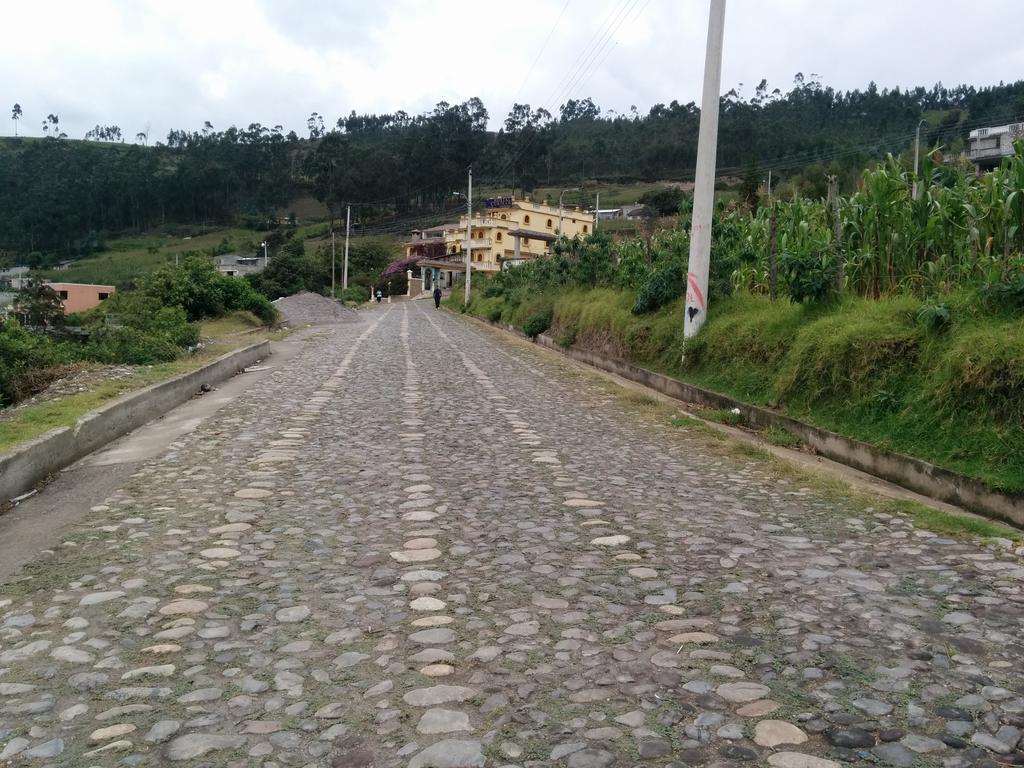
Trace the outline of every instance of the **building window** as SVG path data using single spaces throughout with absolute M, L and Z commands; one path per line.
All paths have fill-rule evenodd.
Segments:
M 582 231 L 585 235 L 588 231 L 588 225 L 584 224 L 582 228 Z
M 497 242 L 501 242 L 502 240 L 502 233 L 500 232 L 499 231 L 496 235 L 496 240 Z
M 530 240 L 529 239 L 528 237 L 524 237 L 522 238 L 524 246 L 525 245 L 529 245 Z
M 553 228 L 553 223 L 552 219 L 548 218 L 546 223 L 546 227 L 549 229 Z
M 98 292 L 98 296 L 99 300 L 104 300 L 108 298 L 110 293 L 106 292 Z
M 501 213 L 501 219 L 507 219 L 507 215 L 503 213 L 502 215 Z
M 68 291 L 66 290 L 59 290 L 58 293 L 59 298 L 63 300 L 67 300 L 68 298 Z
M 525 215 L 524 220 L 524 224 L 530 224 L 530 217 L 529 215 Z

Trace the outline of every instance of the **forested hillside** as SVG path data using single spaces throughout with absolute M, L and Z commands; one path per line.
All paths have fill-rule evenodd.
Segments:
M 644 115 L 635 108 L 625 115 L 603 110 L 590 99 L 567 101 L 557 113 L 517 103 L 498 132 L 488 131 L 489 115 L 483 103 L 475 97 L 457 106 L 443 102 L 428 114 L 347 115 L 329 126 L 317 112 L 310 116 L 307 137 L 260 125 L 219 130 L 207 123 L 201 131 L 171 131 L 166 141 L 147 146 L 120 143 L 118 126 L 98 126 L 82 141 L 63 138 L 0 138 L 0 259 L 6 262 L 28 258 L 36 266 L 93 251 L 111 233 L 139 232 L 175 224 L 260 224 L 295 197 L 312 193 L 337 216 L 346 203 L 358 203 L 364 225 L 390 217 L 440 210 L 463 180 L 466 166 L 472 164 L 479 183 L 520 193 L 541 184 L 576 183 L 584 179 L 686 179 L 693 173 L 700 111 L 695 104 L 657 104 Z M 1004 123 L 1024 115 L 1024 81 L 990 87 L 927 88 L 839 92 L 798 75 L 788 93 L 770 89 L 764 81 L 746 99 L 733 90 L 723 96 L 719 148 L 719 175 L 750 176 L 772 169 L 777 179 L 805 180 L 805 191 L 815 194 L 827 168 L 854 184 L 861 166 L 888 153 L 908 150 L 919 118 L 927 118 L 922 144 L 960 150 L 972 126 Z

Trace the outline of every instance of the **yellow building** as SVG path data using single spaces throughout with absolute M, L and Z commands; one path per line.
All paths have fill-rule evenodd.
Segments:
M 576 207 L 565 207 L 560 211 L 557 206 L 510 198 L 492 198 L 483 202 L 483 210 L 472 217 L 470 243 L 472 270 L 484 272 L 499 271 L 508 266 L 548 255 L 552 244 L 562 232 L 568 238 L 585 237 L 593 231 L 593 214 Z M 420 266 L 423 276 L 423 289 L 427 286 L 427 272 L 432 269 L 445 287 L 451 285 L 457 273 L 464 272 L 467 220 L 464 215 L 459 221 L 413 232 L 412 238 L 405 243 L 407 259 L 419 255 L 423 256 Z

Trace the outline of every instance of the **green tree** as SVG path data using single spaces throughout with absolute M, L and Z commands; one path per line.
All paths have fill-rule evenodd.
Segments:
M 18 134 L 18 122 L 21 118 L 23 113 L 20 104 L 14 103 L 12 110 L 12 120 L 14 123 L 15 133 L 16 138 Z
M 13 307 L 14 313 L 23 325 L 35 327 L 53 327 L 63 325 L 64 321 L 64 312 L 63 305 L 59 296 L 51 287 L 36 279 L 32 279 L 16 294 Z

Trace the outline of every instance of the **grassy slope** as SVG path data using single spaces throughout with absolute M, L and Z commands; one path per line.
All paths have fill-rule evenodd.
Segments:
M 64 271 L 46 270 L 40 273 L 42 277 L 56 281 L 108 284 L 124 286 L 174 260 L 176 254 L 181 255 L 189 251 L 203 251 L 213 248 L 227 238 L 231 248 L 248 252 L 254 250 L 250 246 L 261 241 L 262 233 L 241 229 L 214 229 L 187 240 L 167 235 L 156 234 L 113 240 L 108 243 L 108 249 L 77 261 Z
M 682 364 L 682 307 L 679 303 L 642 317 L 631 315 L 632 295 L 601 289 L 533 297 L 513 308 L 501 298 L 474 299 L 472 312 L 522 326 L 529 316 L 546 307 L 554 307 L 554 323 L 549 333 L 560 341 L 614 355 L 750 403 L 778 408 L 794 417 L 889 450 L 906 453 L 977 478 L 1000 490 L 1024 492 L 1024 320 L 983 316 L 965 298 L 952 297 L 954 325 L 943 333 L 930 332 L 917 323 L 918 300 L 902 297 L 875 302 L 851 299 L 832 309 L 814 309 L 745 295 L 717 301 L 705 328 Z
M 57 427 L 71 426 L 84 414 L 123 394 L 151 385 L 197 368 L 232 350 L 268 337 L 268 333 L 246 334 L 241 332 L 258 328 L 259 322 L 249 313 L 235 313 L 225 317 L 200 323 L 201 335 L 204 339 L 211 339 L 202 350 L 191 356 L 167 363 L 138 367 L 131 377 L 105 382 L 89 391 L 17 409 L 9 420 L 0 421 L 0 451 L 5 451 Z

